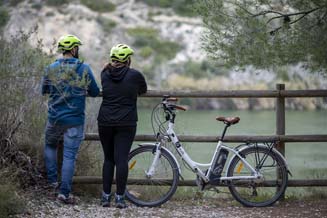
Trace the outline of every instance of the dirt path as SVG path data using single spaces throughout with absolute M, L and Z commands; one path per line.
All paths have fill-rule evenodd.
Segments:
M 77 206 L 73 206 L 63 205 L 55 201 L 55 199 L 47 195 L 35 193 L 26 197 L 28 198 L 27 212 L 16 217 L 51 218 L 58 217 L 62 218 L 67 217 L 71 218 L 76 217 L 91 218 L 95 217 L 99 218 L 118 217 L 132 218 L 137 217 L 156 217 L 160 218 L 177 217 L 190 217 L 194 218 L 199 217 L 203 218 L 214 217 L 235 218 L 239 217 L 250 218 L 263 217 L 267 218 L 272 217 L 295 217 L 308 218 L 312 217 L 327 218 L 327 199 L 311 200 L 289 200 L 278 203 L 271 207 L 259 208 L 247 208 L 240 205 L 232 199 L 216 198 L 206 198 L 198 200 L 194 200 L 190 199 L 182 201 L 172 200 L 158 208 L 142 208 L 129 204 L 129 208 L 121 210 L 114 208 L 104 208 L 99 205 L 99 200 L 94 198 L 82 199 Z

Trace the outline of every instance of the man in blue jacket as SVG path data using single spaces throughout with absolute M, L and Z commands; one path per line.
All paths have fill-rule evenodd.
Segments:
M 68 204 L 74 204 L 74 198 L 70 196 L 73 175 L 74 173 L 76 157 L 81 143 L 84 138 L 85 106 L 86 96 L 88 94 L 95 98 L 99 93 L 99 89 L 95 80 L 90 66 L 84 63 L 78 59 L 79 46 L 83 43 L 75 36 L 71 35 L 67 35 L 60 38 L 58 44 L 58 50 L 63 54 L 63 58 L 57 60 L 46 68 L 42 83 L 42 95 L 49 94 L 48 107 L 48 120 L 45 132 L 45 148 L 44 153 L 48 182 L 53 187 L 58 186 L 57 177 L 57 148 L 58 142 L 63 136 L 63 160 L 61 172 L 61 183 L 57 199 L 62 202 Z

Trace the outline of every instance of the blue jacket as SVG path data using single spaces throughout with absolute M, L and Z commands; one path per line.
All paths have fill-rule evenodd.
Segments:
M 42 95 L 49 94 L 48 107 L 48 119 L 51 124 L 58 125 L 62 125 L 75 126 L 84 124 L 85 118 L 85 107 L 86 95 L 88 94 L 93 97 L 96 97 L 99 93 L 99 88 L 94 78 L 91 68 L 86 64 L 75 58 L 69 58 L 67 59 L 59 59 L 47 67 L 42 82 Z

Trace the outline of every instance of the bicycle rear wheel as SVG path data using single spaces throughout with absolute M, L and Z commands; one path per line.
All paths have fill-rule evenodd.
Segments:
M 287 186 L 288 178 L 288 173 L 285 161 L 278 153 L 265 147 L 257 146 L 249 147 L 241 151 L 241 156 L 255 169 L 262 174 L 263 178 L 256 180 L 252 179 L 232 180 L 229 185 L 229 190 L 235 199 L 245 206 L 254 207 L 262 207 L 271 205 L 278 201 L 285 191 Z M 250 171 L 244 164 L 239 157 L 235 156 L 231 162 L 227 175 L 230 176 L 252 176 Z
M 130 201 L 138 206 L 142 206 L 153 207 L 158 206 L 164 203 L 170 199 L 175 192 L 177 188 L 179 179 L 179 173 L 177 164 L 172 156 L 165 150 L 161 148 L 161 154 L 155 168 L 153 175 L 150 177 L 146 175 L 152 163 L 155 156 L 156 148 L 155 146 L 142 146 L 132 151 L 129 156 L 129 171 L 128 182 L 126 190 L 126 196 Z

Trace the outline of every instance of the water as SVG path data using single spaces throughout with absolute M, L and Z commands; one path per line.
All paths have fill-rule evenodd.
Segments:
M 276 131 L 275 111 L 271 110 L 263 111 L 242 111 L 228 110 L 229 111 L 220 110 L 200 111 L 191 110 L 184 112 L 179 112 L 176 119 L 176 133 L 181 135 L 185 134 L 190 135 L 214 135 L 221 134 L 224 124 L 215 120 L 215 116 L 238 116 L 242 119 L 238 124 L 231 126 L 228 130 L 227 135 L 274 135 Z M 327 179 L 327 146 L 327 142 L 321 143 L 286 143 L 285 155 L 293 175 L 292 179 L 311 179 L 316 178 L 323 179 Z M 326 110 L 320 111 L 286 111 L 286 134 L 327 134 L 327 121 Z M 215 147 L 215 143 L 183 143 L 187 151 L 194 160 L 202 163 L 209 162 Z M 152 111 L 148 109 L 139 109 L 139 118 L 137 134 L 151 134 L 152 132 L 150 117 Z M 194 175 L 183 170 L 183 174 L 187 177 Z

